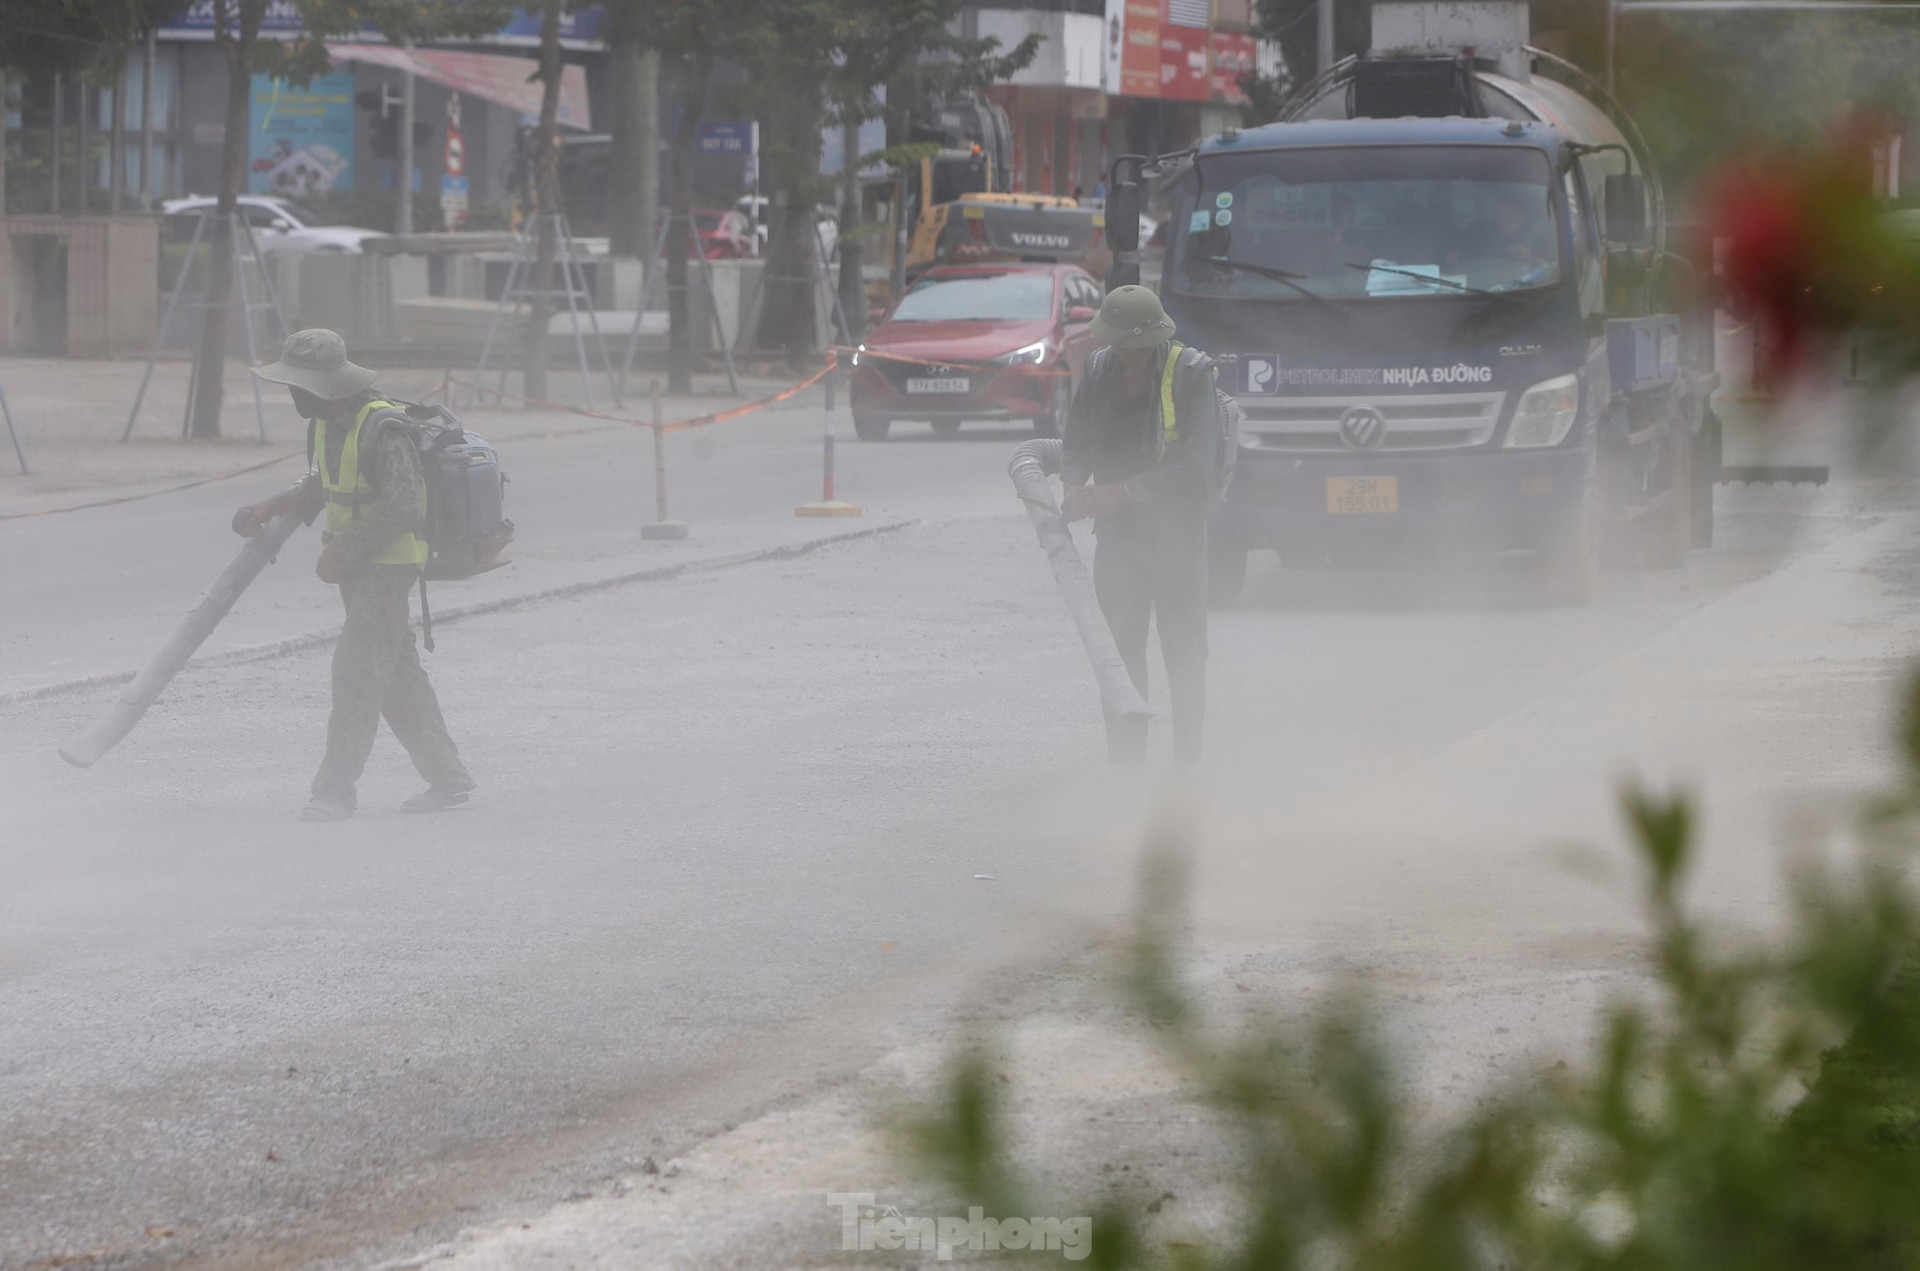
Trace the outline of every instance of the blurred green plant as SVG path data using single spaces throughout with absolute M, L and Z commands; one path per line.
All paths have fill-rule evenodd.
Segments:
M 1628 788 L 1620 799 L 1641 875 L 1653 997 L 1611 1006 L 1589 1054 L 1551 1069 L 1518 1072 L 1439 1125 L 1407 1095 L 1388 1045 L 1390 1026 L 1356 986 L 1333 993 L 1301 1026 L 1261 1023 L 1228 1037 L 1209 1027 L 1179 978 L 1185 844 L 1177 829 L 1155 831 L 1123 980 L 1128 1004 L 1235 1142 L 1237 1219 L 1203 1243 L 1160 1241 L 1139 1206 L 1081 1204 L 1064 1211 L 1095 1215 L 1090 1266 L 1385 1271 L 1751 1271 L 1767 1268 L 1879 1271 L 1920 1266 L 1920 968 L 1907 964 L 1920 913 L 1908 876 L 1920 823 L 1920 677 L 1906 691 L 1905 778 L 1861 816 L 1862 858 L 1850 868 L 1803 862 L 1792 873 L 1792 928 L 1774 942 L 1709 936 L 1681 899 L 1699 834 L 1689 799 Z M 909 1145 L 965 1203 L 1003 1214 L 1036 1212 L 1008 1147 L 1000 1081 L 977 1042 L 956 1057 L 938 1104 L 909 1123 Z

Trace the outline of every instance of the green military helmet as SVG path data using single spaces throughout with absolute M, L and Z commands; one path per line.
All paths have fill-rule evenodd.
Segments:
M 1108 293 L 1088 330 L 1096 341 L 1117 349 L 1134 349 L 1151 347 L 1172 339 L 1177 331 L 1153 290 L 1137 285 L 1122 285 Z
M 303 389 L 326 401 L 336 401 L 351 397 L 371 385 L 376 377 L 376 372 L 355 364 L 348 359 L 343 337 L 329 329 L 309 328 L 288 335 L 279 361 L 250 368 L 253 374 L 262 380 Z

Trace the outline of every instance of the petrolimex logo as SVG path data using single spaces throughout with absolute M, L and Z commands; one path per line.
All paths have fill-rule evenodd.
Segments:
M 1294 388 L 1333 389 L 1379 387 L 1402 388 L 1469 386 L 1490 384 L 1494 377 L 1491 365 L 1460 362 L 1435 365 L 1413 365 L 1378 367 L 1282 367 L 1274 357 L 1254 355 L 1239 358 L 1239 394 L 1247 396 L 1272 395 Z

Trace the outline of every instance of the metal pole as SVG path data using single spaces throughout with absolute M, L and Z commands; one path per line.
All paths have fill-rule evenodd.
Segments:
M 1324 75 L 1332 66 L 1335 60 L 1334 49 L 1335 45 L 1334 32 L 1335 17 L 1334 0 L 1317 0 L 1317 73 Z
M 155 341 L 144 371 L 121 439 L 123 443 L 130 439 L 155 366 L 163 349 L 165 339 L 191 270 L 195 255 L 213 215 L 212 209 L 204 209 L 197 215 L 194 231 L 158 327 Z M 190 375 L 189 402 L 194 391 Z M 196 358 L 192 364 L 197 369 L 198 362 Z
M 0 385 L 0 415 L 3 415 L 18 460 L 22 475 L 31 475 L 27 459 L 24 453 L 7 400 L 4 393 L 4 388 Z
M 62 210 L 61 186 L 64 121 L 64 76 L 57 71 L 53 77 L 52 138 L 50 150 L 51 188 L 51 212 L 57 216 Z
M 652 436 L 656 484 L 656 522 L 668 521 L 668 507 L 664 445 L 663 410 L 659 379 L 655 377 L 649 381 L 651 402 Z
M 857 505 L 837 500 L 835 488 L 835 437 L 834 420 L 837 379 L 834 369 L 830 368 L 823 378 L 824 387 L 823 438 L 823 496 L 820 502 L 800 505 L 795 508 L 795 515 L 802 517 L 841 517 L 862 515 L 862 509 Z
M 92 114 L 89 105 L 94 90 L 82 80 L 77 95 L 77 150 L 75 166 L 77 181 L 76 207 L 79 214 L 85 217 L 89 210 L 89 188 L 93 177 L 90 152 L 90 121 Z
M 832 503 L 835 499 L 834 477 L 835 473 L 835 433 L 833 425 L 836 391 L 836 377 L 830 372 L 824 380 L 825 392 L 824 429 L 823 502 Z
M 394 232 L 403 235 L 412 233 L 414 150 L 415 78 L 409 65 L 403 76 L 400 108 L 401 116 L 397 152 L 399 170 Z M 403 44 L 403 51 L 411 54 L 411 44 Z
M 129 77 L 124 61 L 119 76 L 112 88 L 109 156 L 110 164 L 109 187 L 109 207 L 112 215 L 119 215 L 122 210 L 126 184 L 125 175 L 125 151 L 126 91 Z
M 654 240 L 653 253 L 646 265 L 642 281 L 642 287 L 627 348 L 614 390 L 616 401 L 624 391 L 626 380 L 636 354 L 642 324 L 648 311 L 657 280 L 665 264 L 665 247 L 670 219 L 659 224 Z
M 551 218 L 556 245 L 556 251 L 564 282 L 564 291 L 582 379 L 586 406 L 589 411 L 597 409 L 594 402 L 584 334 L 577 299 L 585 299 L 591 306 L 591 296 L 577 296 L 576 287 L 575 263 L 567 226 L 561 213 L 552 213 Z M 583 292 L 586 285 L 583 267 L 579 275 L 579 289 Z M 550 287 L 550 281 L 543 280 L 542 286 Z
M 156 67 L 156 32 L 150 28 L 147 34 L 143 57 L 142 102 L 141 114 L 142 156 L 140 170 L 140 203 L 143 210 L 151 210 L 157 188 L 152 176 L 154 153 L 154 82 Z
M 683 522 L 668 519 L 668 508 L 663 406 L 661 385 L 658 377 L 650 377 L 649 384 L 651 411 L 651 423 L 656 489 L 656 521 L 642 526 L 641 535 L 644 540 L 660 540 L 675 541 L 687 539 L 689 527 Z
M 604 332 L 598 322 L 596 303 L 589 287 L 584 262 L 574 249 L 575 240 L 571 236 L 570 222 L 561 213 L 560 222 L 564 241 L 568 246 L 578 279 L 578 292 L 586 302 L 585 312 L 595 340 L 599 347 L 603 369 L 607 375 L 615 408 L 621 408 L 620 383 L 616 378 Z M 606 268 L 612 270 L 612 261 L 610 256 Z M 608 290 L 613 290 L 609 281 Z
M 737 397 L 740 391 L 730 347 L 720 314 L 711 261 L 700 247 L 693 226 L 689 222 L 690 250 L 697 252 L 716 338 L 722 354 L 731 394 Z

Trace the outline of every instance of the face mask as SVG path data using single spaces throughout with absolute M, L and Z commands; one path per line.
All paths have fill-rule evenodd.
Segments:
M 301 417 L 307 419 L 317 418 L 323 414 L 326 406 L 324 401 L 312 393 L 299 387 L 289 386 L 290 393 L 294 407 Z

